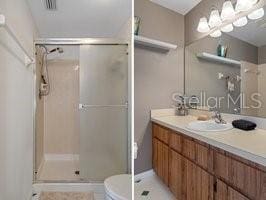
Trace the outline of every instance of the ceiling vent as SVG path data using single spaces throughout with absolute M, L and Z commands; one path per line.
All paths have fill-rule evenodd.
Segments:
M 57 8 L 56 0 L 43 0 L 44 2 L 45 8 L 48 10 L 56 10 Z

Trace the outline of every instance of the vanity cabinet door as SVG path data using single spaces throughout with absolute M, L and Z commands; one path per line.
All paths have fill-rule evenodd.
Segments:
M 153 138 L 153 168 L 155 172 L 163 181 L 167 186 L 168 184 L 168 175 L 169 169 L 168 171 L 169 154 L 169 150 L 168 146 L 156 138 Z
M 183 179 L 183 168 L 184 158 L 178 153 L 172 150 L 170 150 L 169 153 L 169 187 L 171 191 L 178 200 L 185 199 L 185 197 L 183 196 L 184 192 L 183 194 L 184 183 L 182 179 Z
M 250 200 L 250 199 L 239 193 L 239 192 L 228 186 L 223 182 L 219 180 L 217 180 L 217 186 L 215 194 L 215 200 Z
M 216 183 L 215 199 L 216 200 L 228 200 L 228 188 L 226 184 L 219 180 L 217 180 Z
M 186 159 L 184 159 L 184 178 L 183 183 L 185 187 L 185 191 L 184 192 L 185 198 L 181 198 L 183 199 L 190 200 L 213 200 L 214 176 L 213 178 L 213 176 L 190 161 Z
M 157 175 L 158 173 L 158 142 L 159 140 L 154 137 L 153 136 L 152 143 L 153 147 L 152 148 L 152 165 L 154 170 Z
M 169 154 L 169 150 L 168 146 L 163 143 L 160 141 L 158 141 L 158 153 L 157 151 L 158 156 L 157 161 L 158 159 L 158 175 L 163 181 L 167 186 L 168 184 L 168 175 L 169 169 L 168 171 Z

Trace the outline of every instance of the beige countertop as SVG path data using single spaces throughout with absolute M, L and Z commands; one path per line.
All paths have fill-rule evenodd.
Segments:
M 262 129 L 256 129 L 252 131 L 244 131 L 234 128 L 228 131 L 214 132 L 200 132 L 191 130 L 186 127 L 191 122 L 197 120 L 196 116 L 189 115 L 187 116 L 180 116 L 170 115 L 165 113 L 161 115 L 152 114 L 151 119 L 154 122 L 171 129 L 177 131 L 204 142 L 234 154 L 242 157 L 259 164 L 266 166 L 266 130 Z

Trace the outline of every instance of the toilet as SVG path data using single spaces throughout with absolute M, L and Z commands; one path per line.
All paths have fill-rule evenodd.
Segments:
M 122 175 L 118 175 L 112 176 L 108 178 L 104 181 L 105 193 L 105 200 L 131 200 L 132 188 L 132 176 L 129 174 L 120 174 Z

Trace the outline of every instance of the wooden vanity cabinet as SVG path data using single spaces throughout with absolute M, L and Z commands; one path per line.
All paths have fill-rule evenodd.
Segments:
M 243 194 L 249 198 L 259 200 L 266 199 L 266 175 L 265 171 L 259 169 L 253 166 L 253 164 L 243 160 L 240 158 L 235 158 L 228 153 L 224 151 L 220 150 L 216 150 L 214 158 L 214 172 L 217 177 L 227 183 L 231 185 Z
M 178 153 L 171 149 L 169 151 L 169 187 L 170 189 L 177 199 L 185 199 L 184 193 L 185 187 L 184 180 L 184 176 L 185 176 L 183 172 L 184 172 L 184 158 Z
M 162 179 L 165 184 L 168 185 L 169 165 L 168 167 L 169 161 L 169 150 L 168 146 L 156 138 L 154 138 L 153 141 L 153 166 L 154 170 L 158 176 Z
M 266 200 L 266 172 L 265 167 L 256 164 L 222 150 L 218 149 L 207 144 L 189 137 L 181 133 L 176 132 L 155 123 L 152 124 L 153 136 L 153 167 L 155 172 L 169 188 L 178 200 Z
M 213 200 L 213 189 L 214 177 L 206 171 L 188 159 L 187 159 L 180 154 L 169 148 L 169 187 L 172 192 L 178 200 L 180 199 L 193 200 L 197 199 L 198 200 Z

